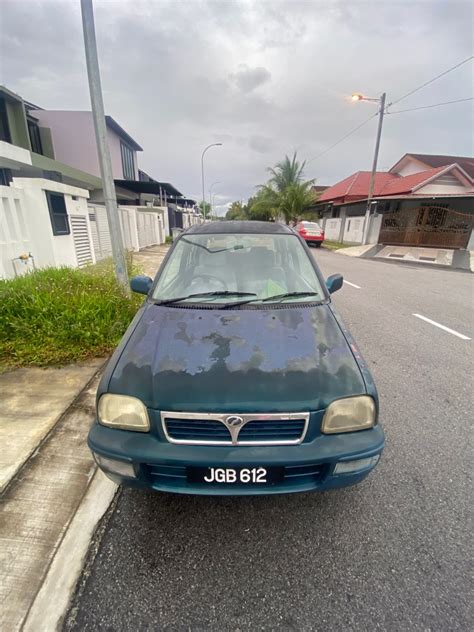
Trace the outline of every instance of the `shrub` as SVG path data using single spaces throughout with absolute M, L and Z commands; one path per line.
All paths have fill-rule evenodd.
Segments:
M 3 368 L 32 365 L 41 366 L 67 363 L 107 354 L 116 346 L 143 299 L 137 295 L 127 298 L 115 278 L 111 260 L 81 269 L 61 268 L 47 268 L 10 280 L 0 280 L 0 363 Z

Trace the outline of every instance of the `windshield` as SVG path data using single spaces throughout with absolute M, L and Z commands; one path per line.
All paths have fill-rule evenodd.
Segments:
M 314 222 L 301 222 L 299 226 L 307 230 L 321 230 L 321 228 L 319 224 Z
M 191 234 L 180 239 L 166 264 L 153 293 L 153 298 L 158 301 L 170 301 L 178 297 L 181 303 L 200 303 L 225 304 L 243 302 L 243 296 L 255 303 L 265 300 L 268 304 L 274 296 L 276 301 L 319 301 L 325 298 L 319 279 L 306 252 L 295 235 L 267 234 Z M 283 296 L 290 293 L 301 293 L 307 296 Z M 210 293 L 206 296 L 189 296 Z

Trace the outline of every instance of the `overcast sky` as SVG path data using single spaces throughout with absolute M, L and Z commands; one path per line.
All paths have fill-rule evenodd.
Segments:
M 158 180 L 171 182 L 186 195 L 201 197 L 200 158 L 203 147 L 215 141 L 224 143 L 206 154 L 206 190 L 215 180 L 216 203 L 222 207 L 232 200 L 247 198 L 266 177 L 266 169 L 295 150 L 307 162 L 306 175 L 321 184 L 332 184 L 357 170 L 370 170 L 376 126 L 375 119 L 325 155 L 312 159 L 377 110 L 372 103 L 351 103 L 349 96 L 355 90 L 375 97 L 386 91 L 390 102 L 473 54 L 473 3 L 455 0 L 351 1 L 248 0 L 244 1 L 95 1 L 96 26 L 106 110 L 143 146 L 138 165 Z M 44 1 L 0 0 L 1 40 L 1 83 L 45 109 L 90 109 L 83 46 L 79 0 Z M 387 169 L 405 152 L 473 155 L 473 101 L 444 107 L 386 116 L 378 168 Z M 473 65 L 471 61 L 391 108 L 403 109 L 473 96 Z

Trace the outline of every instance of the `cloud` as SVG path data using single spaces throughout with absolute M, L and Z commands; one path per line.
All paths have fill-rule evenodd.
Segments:
M 173 182 L 183 193 L 201 198 L 200 159 L 203 147 L 214 142 L 224 143 L 205 154 L 206 185 L 219 180 L 219 206 L 249 196 L 268 176 L 266 169 L 297 149 L 301 159 L 308 159 L 306 177 L 316 177 L 318 184 L 331 184 L 359 169 L 370 169 L 376 128 L 376 118 L 331 151 L 310 161 L 376 111 L 371 103 L 352 103 L 346 98 L 355 90 L 375 97 L 385 91 L 391 101 L 473 54 L 472 3 L 453 0 L 449 2 L 337 1 L 324 3 L 293 0 L 191 1 L 124 1 L 94 0 L 95 18 L 105 104 L 107 111 L 145 148 L 139 156 L 139 166 L 159 180 Z M 80 3 L 75 0 L 2 0 L 0 28 L 1 81 L 9 88 L 42 107 L 53 109 L 87 109 L 90 105 L 83 46 Z M 405 151 L 466 155 L 473 153 L 471 132 L 473 125 L 471 103 L 385 117 L 379 165 L 389 168 Z M 400 103 L 406 108 L 472 96 L 472 64 L 466 64 Z
M 242 65 L 238 71 L 229 75 L 230 78 L 242 92 L 247 93 L 251 92 L 260 86 L 271 80 L 271 73 L 266 68 L 262 67 L 249 68 L 248 66 Z
M 268 153 L 273 147 L 273 142 L 271 138 L 259 135 L 253 135 L 249 140 L 249 144 L 250 148 L 257 152 L 262 153 Z

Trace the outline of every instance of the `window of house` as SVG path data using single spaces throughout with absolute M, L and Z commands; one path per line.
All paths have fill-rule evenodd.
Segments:
M 131 180 L 135 180 L 135 174 L 134 157 L 133 150 L 129 146 L 122 142 L 121 143 L 121 152 L 123 173 L 124 179 Z
M 10 143 L 11 139 L 6 108 L 5 99 L 2 97 L 0 97 L 0 141 L 4 141 Z
M 334 218 L 339 218 L 340 216 L 340 209 L 338 208 L 332 208 L 332 213 L 331 217 Z
M 47 191 L 46 193 L 52 227 L 54 235 L 65 235 L 70 234 L 70 229 L 64 195 L 59 193 L 55 193 Z
M 31 149 L 33 153 L 43 154 L 43 152 L 40 134 L 39 127 L 36 122 L 28 119 L 27 123 L 28 127 L 28 131 L 31 145 Z
M 5 186 L 9 186 L 11 181 L 12 181 L 12 174 L 10 169 L 6 168 L 0 168 L 0 185 Z

